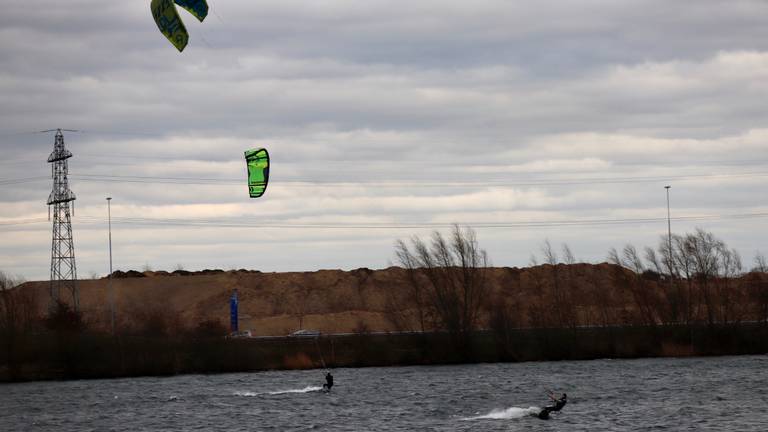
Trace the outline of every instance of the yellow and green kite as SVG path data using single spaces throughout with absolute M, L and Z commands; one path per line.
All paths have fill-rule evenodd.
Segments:
M 179 15 L 174 3 L 184 8 L 197 18 L 202 23 L 208 12 L 208 6 L 206 0 L 151 0 L 151 9 L 153 17 L 159 29 L 172 44 L 181 52 L 186 47 L 189 37 L 188 33 Z

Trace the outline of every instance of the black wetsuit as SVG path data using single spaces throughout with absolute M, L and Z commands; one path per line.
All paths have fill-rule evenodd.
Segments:
M 560 411 L 567 403 L 567 398 L 565 394 L 561 397 L 561 398 L 555 401 L 555 405 L 552 407 L 552 411 Z
M 552 399 L 555 403 L 554 405 L 545 407 L 538 413 L 538 418 L 543 419 L 548 419 L 551 412 L 556 411 L 560 411 L 567 403 L 567 397 L 564 393 L 560 399 Z
M 324 387 L 328 390 L 331 390 L 331 387 L 334 385 L 333 380 L 333 376 L 332 376 L 329 371 L 326 376 L 326 385 L 325 383 L 323 387 Z

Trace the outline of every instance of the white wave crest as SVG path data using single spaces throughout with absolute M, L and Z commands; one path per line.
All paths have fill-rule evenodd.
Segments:
M 292 394 L 296 394 L 314 392 L 320 391 L 324 388 L 320 386 L 308 386 L 301 389 L 291 389 L 275 391 L 265 392 L 238 391 L 234 393 L 235 396 L 248 397 L 253 397 L 263 395 L 271 395 Z
M 247 391 L 243 392 L 238 391 L 234 393 L 235 396 L 250 397 L 258 396 L 260 393 L 251 392 Z
M 308 386 L 302 389 L 294 389 L 284 390 L 280 391 L 268 392 L 268 394 L 273 395 L 285 394 L 298 393 L 305 393 L 318 391 L 322 390 L 322 386 Z
M 462 418 L 461 420 L 467 421 L 489 419 L 513 419 L 527 417 L 525 416 L 537 415 L 541 408 L 537 407 L 522 408 L 518 407 L 511 407 L 506 409 L 495 409 L 484 415 Z

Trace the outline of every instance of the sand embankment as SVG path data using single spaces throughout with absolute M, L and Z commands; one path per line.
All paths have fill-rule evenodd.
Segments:
M 419 330 L 415 305 L 408 302 L 409 286 L 406 271 L 396 266 L 384 269 L 326 270 L 310 272 L 267 273 L 247 270 L 187 272 L 117 272 L 112 280 L 115 293 L 118 326 L 130 326 L 154 314 L 164 315 L 175 325 L 189 327 L 206 320 L 217 320 L 229 326 L 229 298 L 236 288 L 240 301 L 240 328 L 251 330 L 254 335 L 286 335 L 300 328 L 321 330 L 324 334 L 361 331 L 382 332 L 400 330 Z M 565 319 L 577 325 L 630 324 L 644 320 L 643 313 L 661 315 L 669 305 L 664 291 L 669 285 L 653 275 L 637 276 L 618 266 L 604 264 L 543 265 L 527 268 L 488 268 L 486 304 L 480 325 L 487 328 L 494 310 L 506 309 L 515 327 L 547 327 Z M 78 281 L 81 307 L 85 318 L 92 326 L 105 327 L 109 324 L 108 278 Z M 38 292 L 40 314 L 44 314 L 49 284 L 44 282 L 26 282 L 21 288 Z M 743 298 L 742 310 L 750 309 L 748 302 Z M 768 275 L 759 274 L 764 284 Z M 744 287 L 731 289 L 744 291 Z

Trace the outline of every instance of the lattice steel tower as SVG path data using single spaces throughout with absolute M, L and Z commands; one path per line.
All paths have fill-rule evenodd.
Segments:
M 68 160 L 73 154 L 65 148 L 63 135 L 61 129 L 57 129 L 55 137 L 54 149 L 47 161 L 52 164 L 53 189 L 48 198 L 49 214 L 53 205 L 53 212 L 52 249 L 50 277 L 50 292 L 52 304 L 61 300 L 61 290 L 70 291 L 72 298 L 72 304 L 75 310 L 79 310 L 79 296 L 76 284 L 76 267 L 71 223 L 70 206 L 74 216 L 74 206 L 75 194 L 69 189 L 68 178 Z

